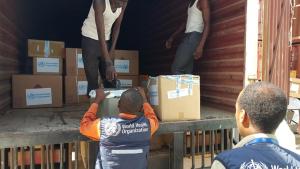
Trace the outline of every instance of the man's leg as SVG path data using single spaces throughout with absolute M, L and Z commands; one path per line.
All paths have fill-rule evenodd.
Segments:
M 179 46 L 176 53 L 174 63 L 173 61 L 172 68 L 172 74 L 192 74 L 193 68 L 193 63 L 194 57 L 193 55 L 198 45 L 201 38 L 201 34 L 196 32 L 191 33 L 187 34 L 183 41 Z
M 86 76 L 88 83 L 88 91 L 87 95 L 92 90 L 98 89 L 99 87 L 98 75 L 99 61 L 99 52 L 100 54 L 99 44 L 97 41 L 86 37 L 82 37 L 82 47 L 83 59 Z

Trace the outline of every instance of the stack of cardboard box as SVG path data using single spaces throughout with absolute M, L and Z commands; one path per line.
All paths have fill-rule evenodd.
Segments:
M 139 55 L 138 51 L 120 50 L 115 50 L 114 57 L 114 63 L 116 71 L 118 75 L 118 79 L 120 80 L 121 86 L 123 88 L 129 88 L 138 86 L 139 80 Z
M 14 75 L 12 79 L 13 87 L 13 108 L 23 108 L 46 107 L 60 107 L 63 105 L 62 98 L 62 60 L 64 56 L 64 42 L 52 41 L 33 40 L 29 39 L 28 42 L 28 56 L 33 58 L 33 75 Z
M 75 104 L 88 102 L 89 100 L 87 96 L 87 88 L 88 84 L 85 73 L 82 55 L 82 50 L 78 48 L 66 48 L 66 66 L 65 87 L 65 103 L 68 104 Z

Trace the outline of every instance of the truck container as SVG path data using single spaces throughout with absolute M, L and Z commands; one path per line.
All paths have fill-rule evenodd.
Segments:
M 238 95 L 245 85 L 249 84 L 251 81 L 262 80 L 270 81 L 279 86 L 288 94 L 289 90 L 289 55 L 291 41 L 290 35 L 291 17 L 291 3 L 287 0 L 209 0 L 210 6 L 210 33 L 205 45 L 203 57 L 194 63 L 194 74 L 200 75 L 201 105 L 223 111 L 234 113 L 235 102 Z M 15 0 L 0 0 L 0 114 L 10 115 L 12 102 L 12 74 L 32 74 L 32 58 L 27 56 L 27 39 L 33 39 L 59 41 L 65 42 L 65 48 L 81 48 L 81 26 L 89 11 L 92 0 L 44 0 L 40 1 L 32 0 L 21 1 Z M 126 50 L 139 50 L 139 62 L 140 74 L 145 74 L 153 76 L 171 74 L 171 65 L 177 47 L 183 37 L 179 37 L 170 51 L 165 48 L 165 42 L 168 38 L 183 21 L 187 15 L 188 0 L 129 0 L 121 28 L 117 49 Z M 296 29 L 294 33 L 298 36 Z M 31 110 L 26 110 L 25 113 Z

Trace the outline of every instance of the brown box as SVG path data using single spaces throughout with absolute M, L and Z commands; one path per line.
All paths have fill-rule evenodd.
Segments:
M 170 75 L 168 76 L 159 76 L 155 78 L 150 78 L 149 87 L 148 89 L 150 98 L 150 102 L 153 106 L 159 118 L 163 121 L 170 121 L 191 120 L 195 120 L 200 119 L 200 77 L 191 75 Z
M 37 57 L 33 58 L 33 74 L 36 75 L 46 75 L 44 74 L 53 75 L 62 75 L 62 69 L 63 65 L 62 58 L 46 58 Z
M 290 97 L 300 98 L 300 79 L 296 78 L 290 78 Z
M 68 104 L 72 104 L 85 103 L 89 102 L 89 100 L 87 96 L 87 87 L 88 83 L 85 76 L 65 76 L 65 103 Z
M 119 81 L 120 79 L 121 87 L 124 88 L 128 88 L 137 87 L 138 85 L 138 78 L 140 77 L 136 76 L 119 76 L 117 77 Z
M 12 80 L 13 108 L 26 108 L 47 107 L 62 107 L 62 76 L 48 75 L 13 75 Z
M 59 58 L 63 58 L 65 54 L 65 50 L 64 49 L 65 45 L 64 42 L 55 41 L 39 40 L 28 39 L 28 56 L 31 57 L 46 57 Z
M 77 48 L 66 48 L 66 72 L 67 76 L 86 76 L 85 73 L 84 66 L 82 58 L 82 50 Z
M 114 64 L 116 71 L 118 74 L 119 75 L 138 75 L 139 73 L 139 55 L 138 51 L 119 50 L 115 50 L 114 55 Z

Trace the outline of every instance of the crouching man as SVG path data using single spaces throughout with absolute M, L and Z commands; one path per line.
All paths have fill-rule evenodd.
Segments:
M 274 132 L 285 117 L 287 110 L 287 98 L 281 89 L 267 82 L 259 82 L 247 86 L 240 94 L 236 103 L 236 114 L 235 114 L 237 126 L 239 130 L 240 134 L 243 138 L 234 149 L 220 154 L 216 157 L 211 169 L 245 169 L 249 168 L 266 169 L 278 168 L 299 169 L 300 167 L 300 155 L 297 154 L 280 146 L 274 135 Z
M 118 106 L 120 114 L 116 117 L 105 117 L 101 119 L 97 118 L 96 113 L 100 104 L 106 97 L 102 89 L 98 89 L 95 101 L 90 107 L 88 111 L 85 114 L 80 124 L 80 132 L 91 139 L 99 142 L 100 146 L 95 168 L 100 169 L 147 169 L 147 157 L 149 152 L 150 138 L 157 130 L 159 126 L 158 120 L 153 110 L 147 101 L 144 90 L 140 88 L 133 88 L 124 92 L 121 96 Z

